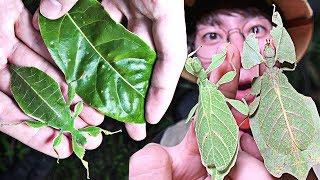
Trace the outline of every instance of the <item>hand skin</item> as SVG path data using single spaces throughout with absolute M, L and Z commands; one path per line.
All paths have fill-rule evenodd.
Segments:
M 43 43 L 39 32 L 34 29 L 32 25 L 32 17 L 24 7 L 20 0 L 9 0 L 11 1 L 0 0 L 0 87 L 0 125 L 0 131 L 7 134 L 29 146 L 39 151 L 54 157 L 58 157 L 53 148 L 53 138 L 58 135 L 58 131 L 48 127 L 40 128 L 39 129 L 30 127 L 23 123 L 19 123 L 29 119 L 31 119 L 23 113 L 16 104 L 12 96 L 10 88 L 10 78 L 9 65 L 12 64 L 20 66 L 30 66 L 38 68 L 46 73 L 58 82 L 65 98 L 67 93 L 67 85 L 64 80 L 63 76 L 55 67 L 46 48 Z M 75 123 L 76 128 L 81 128 L 90 125 L 98 125 L 103 121 L 104 116 L 93 109 L 85 105 L 84 109 Z M 60 158 L 66 158 L 72 154 L 71 141 L 70 135 L 64 134 L 61 144 L 56 148 Z M 86 149 L 93 149 L 99 146 L 102 140 L 101 134 L 95 138 L 91 137 L 87 137 L 88 142 L 85 146 Z M 73 107 L 77 102 L 81 101 L 80 97 L 76 97 L 72 104 Z M 18 124 L 16 125 L 3 125 L 5 124 Z
M 173 147 L 166 147 L 153 143 L 149 144 L 131 156 L 129 164 L 129 179 L 134 180 L 161 179 L 165 180 L 170 179 L 178 180 L 187 179 L 211 179 L 201 162 L 194 126 L 195 121 L 193 121 L 185 137 L 181 143 Z M 227 177 L 227 179 L 261 179 L 266 180 L 273 179 L 264 166 L 262 158 L 252 137 L 249 135 L 240 131 L 239 137 L 240 139 L 240 147 L 236 163 Z M 215 83 L 222 77 L 220 76 L 233 69 L 229 62 L 232 62 L 238 73 L 240 68 L 239 52 L 235 46 L 229 44 L 227 47 L 227 54 L 225 62 L 217 69 L 211 73 L 209 79 Z M 235 97 L 239 79 L 239 73 L 234 80 L 220 87 L 220 89 L 224 95 L 230 98 L 234 98 Z M 223 49 L 222 45 L 219 49 Z
M 128 30 L 136 34 L 152 47 L 156 50 L 158 58 L 155 65 L 149 90 L 146 103 L 146 112 L 145 114 L 147 122 L 154 124 L 158 123 L 166 111 L 172 99 L 175 89 L 184 66 L 187 55 L 186 30 L 184 15 L 184 0 L 110 0 L 103 0 L 102 5 L 115 21 L 119 22 L 123 16 L 127 18 L 128 22 Z M 55 19 L 62 16 L 73 7 L 77 0 L 42 0 L 40 6 L 40 13 L 51 19 Z M 141 140 L 145 138 L 146 134 L 146 125 L 126 124 L 126 128 L 130 136 L 136 140 Z M 35 15 L 35 20 L 39 15 Z
M 179 145 L 172 147 L 166 147 L 152 143 L 147 145 L 142 149 L 137 152 L 130 158 L 129 169 L 129 180 L 139 180 L 156 179 L 167 180 L 174 179 L 172 180 L 193 179 L 203 179 L 210 180 L 211 178 L 207 173 L 205 167 L 203 167 L 201 161 L 194 129 L 194 122 L 193 122 L 183 140 Z M 265 168 L 256 145 L 252 137 L 246 133 L 240 132 L 240 146 L 246 149 L 240 148 L 235 166 L 231 170 L 226 179 L 233 179 L 237 180 L 248 179 L 258 179 L 269 180 L 274 179 Z

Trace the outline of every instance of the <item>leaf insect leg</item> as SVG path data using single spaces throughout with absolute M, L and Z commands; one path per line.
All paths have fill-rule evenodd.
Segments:
M 256 78 L 252 84 L 251 93 L 251 95 L 255 95 L 256 97 L 252 103 L 250 105 L 249 110 L 250 108 L 249 115 L 250 116 L 252 116 L 256 111 L 259 105 L 260 101 L 260 96 L 259 96 L 261 89 L 261 80 L 263 76 L 261 77 Z
M 58 135 L 58 136 L 55 137 L 53 143 L 53 148 L 55 152 L 57 155 L 57 163 L 59 163 L 60 156 L 59 155 L 58 151 L 57 150 L 57 146 L 61 144 L 62 138 L 62 134 L 63 134 L 61 130 Z

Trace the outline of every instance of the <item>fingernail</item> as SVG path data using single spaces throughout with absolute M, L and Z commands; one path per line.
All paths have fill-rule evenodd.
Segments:
M 40 8 L 40 10 L 41 14 L 50 19 L 52 19 L 57 18 L 57 17 L 61 11 L 62 9 L 62 5 L 56 0 L 45 0 L 41 3 Z
M 38 23 L 39 15 L 39 10 L 37 10 L 34 15 L 32 21 L 32 23 L 35 29 L 38 30 L 39 30 L 39 21 Z
M 131 138 L 137 141 L 139 141 L 143 140 L 146 136 L 146 126 L 145 122 L 144 124 L 138 124 L 126 123 L 126 128 L 128 133 Z

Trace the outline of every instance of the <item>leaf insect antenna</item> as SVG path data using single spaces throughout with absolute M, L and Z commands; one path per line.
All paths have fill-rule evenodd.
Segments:
M 200 46 L 196 48 L 197 49 L 188 54 L 187 58 L 189 58 L 193 56 L 201 47 L 202 49 L 202 45 L 200 45 Z

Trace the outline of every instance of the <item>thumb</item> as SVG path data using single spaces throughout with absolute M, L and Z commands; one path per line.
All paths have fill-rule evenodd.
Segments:
M 180 146 L 179 148 L 183 150 L 183 152 L 188 151 L 188 153 L 195 154 L 199 154 L 198 142 L 197 141 L 195 130 L 195 122 L 197 118 L 197 114 L 196 114 L 190 125 L 189 129 L 183 140 L 178 146 Z
M 254 157 L 262 162 L 263 162 L 263 159 L 258 148 L 256 143 L 252 137 L 252 136 L 246 133 L 243 133 L 241 136 L 240 141 L 240 145 L 243 151 L 244 151 L 250 155 Z
M 42 0 L 40 4 L 40 10 L 41 14 L 50 19 L 56 19 L 61 17 L 73 7 L 77 1 L 78 0 Z
M 129 163 L 129 180 L 142 179 L 172 179 L 172 162 L 170 157 L 168 153 L 162 146 L 158 144 L 150 143 L 140 150 L 131 156 Z

